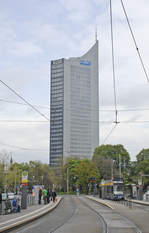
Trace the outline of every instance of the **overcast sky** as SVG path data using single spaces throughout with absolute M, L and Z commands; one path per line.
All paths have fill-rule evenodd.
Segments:
M 89 50 L 91 46 L 95 43 L 95 27 L 97 27 L 99 43 L 99 72 L 100 94 L 100 144 L 123 144 L 130 154 L 132 160 L 135 160 L 137 154 L 144 148 L 149 148 L 149 84 L 144 73 L 137 54 L 122 8 L 120 0 L 113 0 L 113 20 L 115 63 L 116 89 L 118 116 L 119 123 L 111 135 L 107 138 L 108 134 L 114 126 L 115 115 L 114 111 L 114 101 L 111 50 L 110 31 L 109 0 L 27 0 L 25 1 L 15 0 L 0 1 L 0 79 L 16 91 L 49 118 L 49 97 L 50 61 L 59 58 L 77 57 L 82 55 Z M 15 103 L 24 103 L 0 82 L 0 151 L 4 150 L 12 153 L 13 159 L 18 162 L 27 162 L 30 160 L 40 160 L 46 164 L 49 160 L 49 122 L 28 106 Z M 140 52 L 148 74 L 149 74 L 149 48 L 148 44 L 149 38 L 149 0 L 143 0 L 139 1 L 135 0 L 128 1 L 123 0 L 138 46 Z M 33 122 L 20 122 L 22 121 L 35 121 Z

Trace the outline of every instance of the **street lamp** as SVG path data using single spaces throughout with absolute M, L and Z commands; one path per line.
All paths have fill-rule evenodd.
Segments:
M 43 175 L 42 177 L 42 187 L 43 185 Z
M 114 164 L 115 160 L 111 159 L 111 179 L 113 182 L 114 178 Z
M 67 195 L 69 192 L 69 168 L 67 166 Z
M 121 155 L 119 153 L 119 173 L 121 179 Z
M 7 191 L 7 176 L 8 168 L 6 162 L 4 165 L 4 171 L 5 177 L 4 190 L 5 194 Z

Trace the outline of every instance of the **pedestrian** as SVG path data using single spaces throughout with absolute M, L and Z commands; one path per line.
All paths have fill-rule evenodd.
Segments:
M 12 212 L 16 213 L 21 212 L 21 207 L 20 198 L 18 197 L 14 197 L 13 201 L 12 202 Z
M 47 203 L 50 203 L 50 199 L 51 195 L 49 188 L 47 190 Z
M 78 188 L 76 190 L 77 196 L 79 196 L 80 192 Z
M 2 213 L 2 194 L 0 190 L 0 216 Z
M 55 203 L 55 200 L 57 195 L 54 189 L 52 192 L 53 203 L 54 201 Z
M 41 187 L 39 190 L 39 204 L 41 204 L 42 191 Z
M 52 190 L 50 190 L 49 193 L 49 197 L 51 201 L 53 201 L 52 192 Z
M 44 188 L 42 191 L 43 198 L 44 202 L 44 204 L 47 204 L 47 190 Z
M 21 212 L 21 201 L 20 197 L 17 197 L 17 212 Z

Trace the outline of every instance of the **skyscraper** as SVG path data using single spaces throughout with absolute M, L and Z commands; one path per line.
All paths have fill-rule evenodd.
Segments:
M 51 87 L 50 120 L 50 165 L 56 167 L 58 160 L 65 162 L 66 157 L 81 158 L 91 158 L 93 154 L 94 149 L 99 145 L 99 111 L 98 78 L 98 42 L 97 40 L 93 47 L 86 53 L 80 57 L 67 59 L 63 58 L 58 60 L 51 61 Z

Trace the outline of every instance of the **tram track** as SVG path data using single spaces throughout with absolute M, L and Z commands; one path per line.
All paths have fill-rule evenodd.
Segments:
M 127 217 L 123 211 L 117 211 L 118 210 L 116 207 L 116 206 L 121 204 L 120 203 L 116 201 L 101 200 L 97 198 L 93 198 L 91 197 L 89 198 L 91 202 L 95 202 L 99 207 L 96 212 L 99 211 L 100 213 L 100 214 L 106 223 L 107 227 L 107 233 L 126 233 L 124 232 L 133 233 L 142 233 L 139 226 L 130 218 Z M 96 205 L 93 207 L 96 208 Z M 120 209 L 122 210 L 124 208 Z M 88 197 L 87 198 L 88 200 Z
M 44 216 L 39 219 L 34 221 L 19 228 L 13 230 L 12 232 L 17 233 L 63 233 L 61 232 L 70 233 L 76 233 L 76 232 L 80 233 L 84 232 L 89 233 L 107 233 L 107 229 L 106 224 L 100 215 L 90 206 L 86 203 L 86 199 L 83 197 L 69 196 L 65 196 L 62 200 L 59 206 L 52 212 Z
M 55 232 L 64 225 L 75 215 L 77 207 L 76 208 L 76 204 L 74 200 L 72 198 L 72 208 L 73 210 L 71 215 L 62 223 L 55 227 L 56 228 L 48 232 L 50 233 L 54 233 Z
M 102 227 L 100 228 L 102 228 L 102 232 L 101 231 L 100 229 L 100 231 L 101 233 L 107 233 L 108 233 L 107 229 L 107 225 L 106 222 L 102 216 L 103 215 L 101 215 L 88 204 L 87 204 L 85 200 L 82 199 L 84 198 L 79 198 L 78 196 L 77 200 L 78 199 L 80 203 L 81 203 L 95 215 L 97 215 L 95 216 L 99 218 L 98 219 Z M 61 224 L 51 231 L 48 233 L 53 233 L 57 231 L 58 229 L 62 227 L 69 222 L 71 218 L 74 218 L 72 217 L 76 214 L 77 206 L 74 200 L 72 198 L 73 206 L 74 208 L 72 213 L 70 217 Z
M 106 222 L 102 215 L 94 209 L 82 199 L 80 198 L 79 197 L 80 202 L 82 202 L 84 206 L 85 206 L 91 210 L 95 215 L 96 213 L 96 217 L 97 215 L 99 219 L 102 224 L 102 230 L 103 228 L 102 233 L 108 233 L 107 223 Z
M 89 199 L 84 196 L 65 196 L 58 207 L 51 213 L 48 214 L 38 220 L 31 223 L 17 230 L 17 233 L 63 233 L 61 232 L 70 233 L 76 233 L 76 232 L 80 233 L 84 232 L 89 233 L 93 232 L 100 233 L 142 233 L 139 229 L 139 225 L 137 223 L 135 224 L 131 215 L 127 217 L 128 208 L 124 207 L 116 202 L 110 201 L 109 205 L 104 205 L 104 203 L 100 203 L 101 200 L 95 198 Z M 117 204 L 119 208 L 110 208 L 110 204 L 116 207 Z M 128 211 L 132 213 L 132 209 Z M 105 199 L 103 202 L 107 203 Z
M 71 197 L 71 210 L 73 211 L 69 211 L 69 213 L 65 215 L 63 215 L 63 219 L 60 221 L 56 221 L 56 219 L 54 223 L 54 218 L 51 219 L 52 218 L 48 216 L 53 216 L 53 213 L 59 209 L 61 210 L 60 215 L 62 215 L 62 211 L 64 214 L 65 206 L 64 198 L 62 198 L 62 200 L 59 206 L 52 212 L 40 217 L 38 220 L 33 220 L 33 221 L 28 223 L 28 224 L 21 225 L 20 227 L 17 227 L 12 230 L 10 230 L 11 232 L 16 233 L 37 232 L 42 232 L 53 233 L 55 232 L 69 221 L 75 214 L 77 207 L 75 202 Z M 52 225 L 51 227 L 47 226 L 47 227 L 44 228 L 44 226 L 46 226 L 47 222 L 47 218 L 48 220 L 49 218 L 49 224 L 51 221 Z M 58 213 L 54 214 L 55 218 L 58 217 Z

